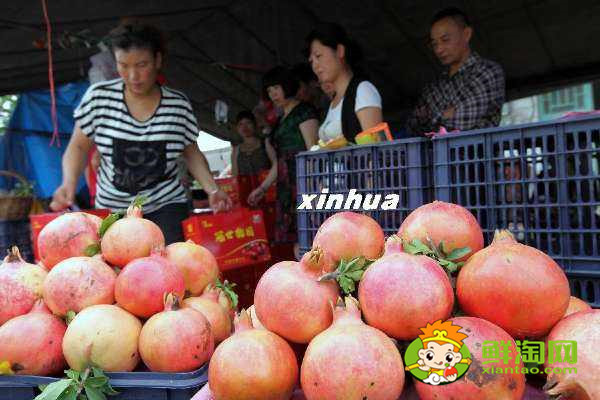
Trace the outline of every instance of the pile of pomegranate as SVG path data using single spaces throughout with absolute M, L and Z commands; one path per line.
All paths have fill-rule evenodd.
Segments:
M 15 247 L 0 266 L 0 365 L 7 361 L 12 373 L 56 376 L 66 367 L 81 371 L 91 364 L 108 372 L 130 372 L 144 367 L 153 372 L 191 372 L 208 363 L 208 382 L 192 400 L 304 400 L 495 399 L 561 398 L 575 400 L 600 400 L 600 310 L 594 310 L 584 301 L 571 295 L 567 276 L 554 260 L 539 250 L 518 242 L 509 231 L 497 230 L 492 243 L 485 247 L 481 227 L 470 212 L 459 205 L 438 201 L 418 207 L 399 225 L 397 233 L 387 239 L 378 223 L 368 215 L 352 212 L 338 212 L 321 224 L 310 249 L 301 259 L 277 262 L 262 275 L 255 289 L 253 306 L 239 312 L 221 283 L 219 266 L 209 250 L 191 241 L 166 245 L 160 228 L 144 217 L 140 208 L 132 205 L 125 216 L 108 226 L 83 212 L 64 214 L 45 227 L 38 239 L 44 256 L 41 265 L 24 263 Z M 451 384 L 431 385 L 413 377 L 403 359 L 408 345 L 424 333 L 422 328 L 441 320 L 459 325 L 470 354 L 469 368 Z M 546 374 L 527 374 L 517 370 L 529 366 L 519 360 L 518 347 L 526 341 L 562 341 L 577 341 L 577 373 L 564 373 L 557 369 L 573 366 L 564 361 L 551 365 Z M 506 344 L 513 369 L 490 374 L 487 370 L 505 367 L 498 360 L 488 361 L 483 349 L 491 342 Z M 101 253 L 92 255 L 89 248 L 97 248 Z

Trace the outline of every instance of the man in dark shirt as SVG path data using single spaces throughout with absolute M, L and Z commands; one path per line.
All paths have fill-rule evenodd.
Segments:
M 471 49 L 469 44 L 473 31 L 467 16 L 458 8 L 448 8 L 437 13 L 432 20 L 430 36 L 432 50 L 444 67 L 444 71 L 437 80 L 425 87 L 408 122 L 408 127 L 411 132 L 418 135 L 439 130 L 442 126 L 448 130 L 466 130 L 496 126 L 500 124 L 501 110 L 505 95 L 504 73 L 500 65 L 492 61 L 484 59 Z

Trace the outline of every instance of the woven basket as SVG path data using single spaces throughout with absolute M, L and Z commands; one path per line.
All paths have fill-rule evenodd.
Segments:
M 27 219 L 31 209 L 33 201 L 33 196 L 24 196 L 0 195 L 0 220 L 14 221 L 19 220 Z M 24 185 L 28 183 L 24 177 L 14 172 L 6 171 L 0 171 L 0 175 L 15 178 L 22 182 Z

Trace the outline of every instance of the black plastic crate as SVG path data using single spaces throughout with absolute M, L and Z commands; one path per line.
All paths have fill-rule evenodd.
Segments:
M 396 233 L 403 219 L 415 208 L 432 200 L 433 193 L 431 164 L 432 156 L 432 147 L 431 140 L 423 138 L 411 138 L 370 145 L 353 146 L 337 150 L 327 150 L 301 153 L 296 156 L 297 170 L 298 207 L 302 202 L 302 194 L 311 195 L 321 195 L 324 188 L 330 194 L 340 194 L 344 196 L 344 203 L 341 210 L 314 209 L 317 205 L 317 200 L 313 201 L 313 210 L 297 210 L 298 218 L 298 233 L 301 255 L 310 248 L 315 234 L 322 222 L 327 218 L 337 212 L 346 211 L 345 204 L 351 189 L 355 189 L 357 194 L 363 197 L 362 207 L 356 210 L 353 203 L 348 211 L 363 212 L 377 220 L 387 235 Z M 400 200 L 396 210 L 380 210 L 387 194 L 398 194 Z M 373 195 L 369 204 L 372 204 L 378 194 L 382 197 L 376 210 L 365 209 L 365 201 L 368 195 Z
M 510 229 L 518 240 L 544 251 L 562 265 L 566 272 L 591 273 L 600 271 L 600 118 L 596 116 L 534 124 L 473 131 L 439 137 L 434 140 L 434 165 L 435 199 L 464 205 L 475 215 L 484 230 L 486 243 L 490 242 L 496 228 Z
M 198 370 L 187 373 L 165 373 L 143 372 L 107 373 L 111 384 L 120 394 L 115 396 L 110 396 L 110 399 L 121 400 L 189 400 L 207 381 L 208 363 Z M 52 383 L 58 378 L 34 376 L 18 376 L 0 376 L 0 400 L 32 400 L 39 394 L 38 385 Z
M 30 228 L 30 224 L 28 219 L 24 220 L 12 221 L 0 220 L 0 261 L 6 256 L 8 250 L 14 245 L 18 246 L 21 255 L 25 261 L 32 262 L 34 258 L 31 245 Z

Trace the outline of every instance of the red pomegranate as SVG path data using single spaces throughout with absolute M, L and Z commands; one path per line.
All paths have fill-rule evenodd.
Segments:
M 164 311 L 154 315 L 144 324 L 139 339 L 139 349 L 142 360 L 151 371 L 176 373 L 193 371 L 209 360 L 214 350 L 214 339 L 209 322 L 203 314 L 192 308 L 179 308 L 179 300 L 175 294 L 167 294 L 165 298 L 165 306 Z
M 325 220 L 318 229 L 312 244 L 312 251 L 323 251 L 335 263 L 339 262 L 341 259 L 350 260 L 357 257 L 364 257 L 368 259 L 375 259 L 381 256 L 383 252 L 385 239 L 383 230 L 375 220 L 367 215 L 351 212 L 338 212 Z M 313 260 L 312 256 L 306 260 Z M 320 256 L 317 260 L 321 260 Z
M 165 245 L 165 239 L 163 233 L 157 225 L 149 220 L 142 218 L 142 211 L 140 207 L 136 206 L 131 206 L 127 211 L 125 218 L 118 220 L 112 224 L 104 234 L 101 241 L 101 250 L 104 258 L 111 264 L 122 268 L 135 259 L 149 256 L 156 249 L 162 249 Z
M 509 231 L 497 231 L 491 245 L 473 255 L 461 269 L 457 281 L 457 296 L 463 311 L 469 315 L 483 318 L 500 326 L 516 338 L 544 336 L 562 318 L 569 304 L 570 291 L 568 280 L 561 268 L 548 256 L 535 248 L 517 243 Z
M 114 304 L 114 287 L 117 276 L 113 269 L 96 257 L 73 257 L 60 262 L 49 272 L 43 287 L 44 300 L 53 313 L 60 316 L 65 316 L 68 311 L 78 312 L 89 306 L 99 304 Z
M 311 269 L 312 264 L 299 263 L 292 261 L 283 261 L 272 266 L 264 273 L 257 285 L 254 295 L 254 304 L 256 313 L 259 319 L 266 328 L 288 340 L 298 343 L 308 343 L 319 333 L 326 329 L 331 324 L 333 316 L 330 304 L 335 302 L 339 295 L 338 285 L 334 281 L 320 282 L 316 281 L 324 272 L 318 269 Z
M 208 284 L 215 281 L 219 276 L 219 268 L 216 260 L 212 253 L 204 247 L 196 244 L 189 239 L 187 242 L 179 242 L 171 244 L 166 248 L 166 258 L 182 271 L 184 277 L 186 290 L 193 296 L 199 296 Z
M 561 320 L 553 327 L 548 336 L 548 341 L 576 341 L 576 350 L 570 345 L 570 351 L 561 347 L 552 347 L 548 349 L 549 353 L 546 366 L 550 371 L 545 388 L 548 395 L 558 398 L 563 398 L 571 400 L 600 400 L 600 381 L 598 377 L 600 369 L 600 355 L 597 351 L 600 347 L 600 310 L 594 310 L 582 311 L 572 314 Z M 573 359 L 566 355 L 571 353 L 576 351 L 576 363 L 570 363 Z M 551 358 L 554 362 L 550 363 L 550 353 L 564 355 L 560 358 Z
M 334 311 L 334 320 L 331 326 L 314 338 L 310 343 L 304 357 L 301 368 L 301 384 L 305 397 L 309 400 L 325 399 L 354 400 L 370 399 L 375 400 L 397 400 L 402 392 L 404 383 L 404 367 L 401 355 L 392 340 L 379 330 L 364 324 L 361 319 L 361 313 L 356 300 L 351 297 L 346 297 L 345 304 L 340 300 Z
M 475 217 L 466 209 L 459 205 L 435 200 L 416 209 L 408 215 L 399 228 L 398 234 L 404 241 L 411 242 L 416 239 L 426 244 L 428 243 L 428 237 L 438 247 L 442 241 L 444 250 L 448 254 L 457 249 L 469 247 L 471 252 L 456 261 L 465 261 L 473 254 L 483 248 L 484 241 L 482 231 Z
M 82 372 L 87 366 L 92 365 L 102 369 L 106 372 L 130 372 L 139 364 L 138 341 L 142 327 L 141 323 L 135 316 L 115 305 L 94 305 L 84 309 L 78 313 L 68 326 L 62 342 L 62 350 L 67 362 L 72 369 Z
M 210 389 L 216 400 L 286 400 L 290 398 L 298 378 L 298 367 L 294 353 L 287 342 L 277 335 L 269 331 L 253 329 L 249 317 L 243 309 L 235 323 L 235 333 L 218 346 L 211 359 L 208 374 Z
M 472 361 L 466 374 L 450 384 L 437 386 L 426 384 L 414 379 L 416 390 L 421 400 L 481 399 L 522 400 L 525 389 L 525 374 L 521 373 L 524 364 L 519 360 L 515 365 L 515 359 L 518 355 L 515 342 L 509 334 L 499 327 L 483 319 L 470 317 L 458 317 L 450 319 L 453 324 L 462 327 L 461 332 L 468 335 L 463 341 L 469 350 Z M 483 351 L 484 341 L 492 341 L 499 344 L 509 343 L 508 352 L 509 363 L 505 365 L 503 360 L 493 360 L 486 359 L 483 365 Z M 500 373 L 490 374 L 486 370 Z M 496 371 L 500 367 L 502 372 Z M 508 368 L 512 368 L 512 373 Z
M 569 304 L 567 309 L 563 317 L 563 318 L 576 312 L 583 311 L 591 310 L 592 308 L 589 304 L 582 300 L 576 297 L 572 296 L 570 296 Z
M 52 315 L 40 298 L 29 313 L 12 319 L 0 327 L 0 362 L 8 361 L 12 370 L 17 374 L 30 375 L 50 375 L 61 373 L 66 364 L 62 351 L 62 341 L 67 327 L 61 319 Z
M 14 317 L 25 314 L 31 310 L 36 300 L 41 297 L 43 283 L 47 275 L 47 271 L 43 268 L 39 266 L 25 262 L 21 257 L 17 247 L 13 246 L 10 250 L 0 266 L 0 326 L 7 321 Z
M 435 260 L 421 255 L 417 256 L 404 253 L 396 253 L 384 256 L 369 266 L 363 275 L 359 285 L 358 295 L 364 317 L 368 324 L 397 339 L 406 340 L 412 340 L 420 334 L 420 328 L 439 319 L 443 320 L 449 317 L 454 303 L 454 296 L 450 280 L 444 271 Z
M 151 256 L 137 259 L 127 264 L 117 277 L 115 285 L 115 298 L 119 306 L 139 317 L 148 318 L 164 309 L 164 295 L 172 292 L 180 298 L 184 298 L 185 290 L 185 284 L 182 272 L 163 256 L 161 252 L 154 252 Z
M 215 292 L 210 292 L 197 297 L 191 297 L 184 300 L 183 305 L 184 308 L 191 308 L 203 314 L 210 324 L 215 343 L 219 343 L 221 342 L 231 335 L 232 327 L 232 322 L 228 312 L 227 313 L 218 302 L 218 294 Z
M 86 250 L 89 246 L 99 244 L 100 240 L 98 232 L 103 219 L 94 215 L 81 212 L 74 212 L 61 215 L 47 224 L 40 232 L 38 238 L 38 249 L 41 261 L 47 269 L 51 269 L 61 261 L 71 257 L 82 256 L 86 255 Z

